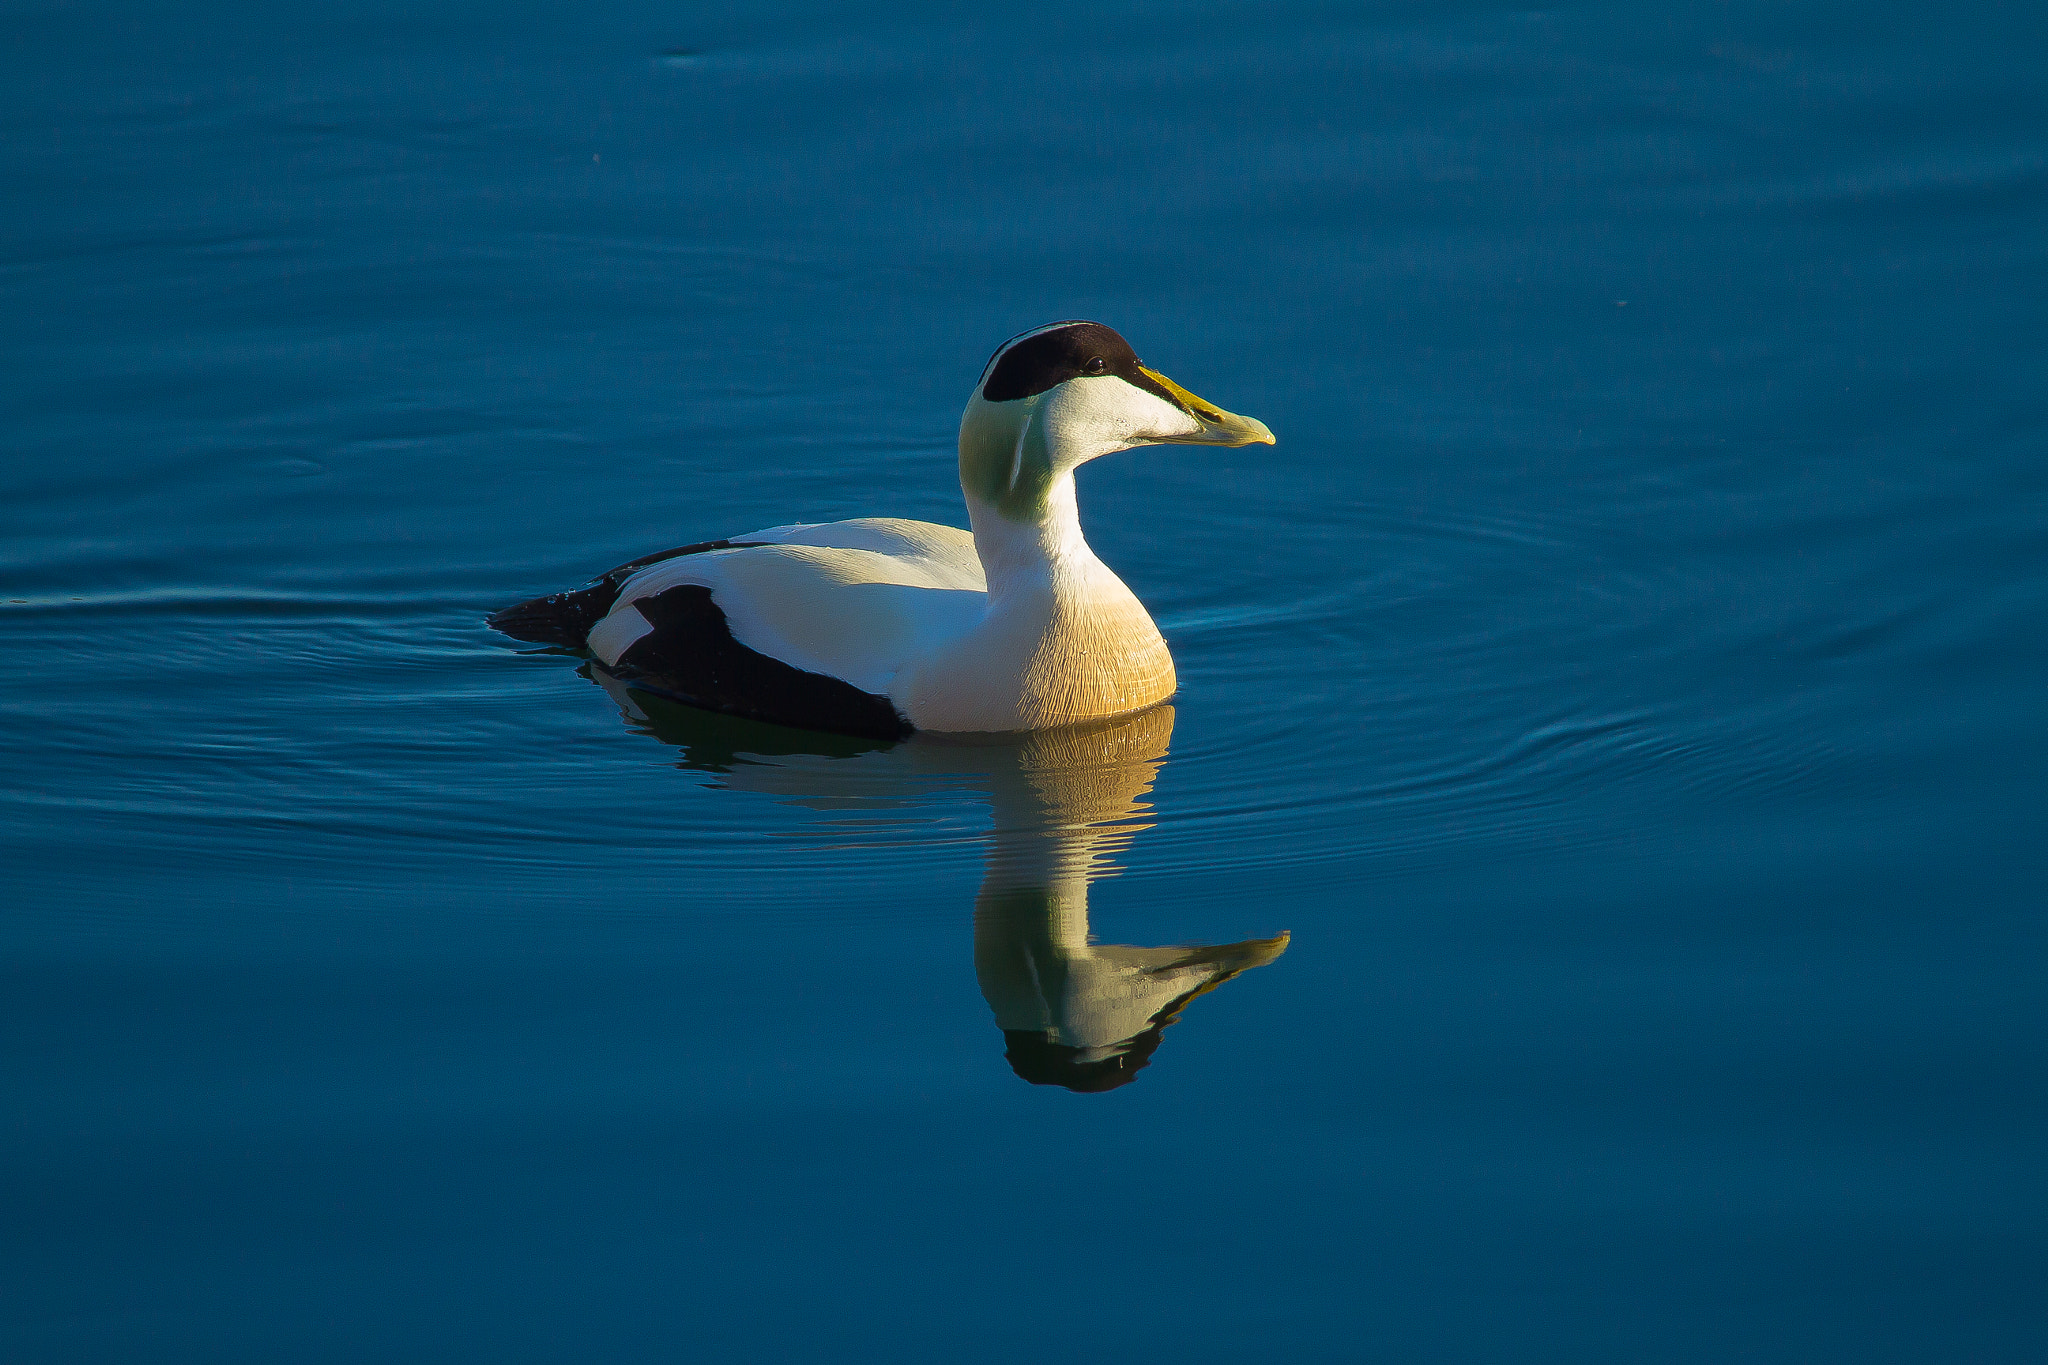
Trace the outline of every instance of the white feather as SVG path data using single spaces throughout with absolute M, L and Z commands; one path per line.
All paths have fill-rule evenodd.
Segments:
M 610 613 L 595 625 L 588 635 L 587 644 L 592 653 L 608 665 L 615 665 L 624 651 L 652 630 L 652 625 L 638 610 L 629 605 L 621 606 L 615 603 Z
M 649 629 L 634 603 L 683 584 L 707 587 L 738 643 L 797 668 L 838 678 L 871 693 L 886 695 L 905 662 L 930 653 L 972 629 L 986 611 L 986 587 L 970 534 L 959 529 L 894 519 L 865 519 L 847 522 L 780 527 L 731 538 L 754 544 L 684 556 L 652 565 L 625 581 L 610 614 L 590 633 L 592 651 L 609 663 Z

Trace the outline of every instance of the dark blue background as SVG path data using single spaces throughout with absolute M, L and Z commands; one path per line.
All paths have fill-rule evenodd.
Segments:
M 15 1361 L 1101 1360 L 2036 1361 L 2044 1354 L 2043 740 L 2048 27 L 2023 5 L 1013 7 L 30 5 L 0 8 L 0 521 L 4 830 L 5 1351 Z M 1135 1085 L 1089 1097 L 1024 1085 L 973 982 L 970 917 L 989 805 L 973 785 L 903 783 L 871 763 L 850 805 L 752 790 L 627 727 L 566 660 L 521 656 L 480 625 L 482 612 L 653 549 L 785 521 L 887 513 L 960 522 L 950 443 L 966 389 L 1005 335 L 1066 315 L 1108 320 L 1169 375 L 1280 433 L 1273 450 L 1134 452 L 1083 475 L 1090 537 L 1159 616 L 1183 672 L 1173 749 L 1121 876 L 1095 888 L 1095 929 L 1112 942 L 1222 941 L 1293 930 L 1286 956 L 1194 1003 Z

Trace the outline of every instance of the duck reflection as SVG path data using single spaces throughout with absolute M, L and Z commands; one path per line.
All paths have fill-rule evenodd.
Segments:
M 594 664 L 586 669 L 637 727 L 682 750 L 683 766 L 720 773 L 725 785 L 822 808 L 913 802 L 940 788 L 977 790 L 989 803 L 994 823 L 974 916 L 974 960 L 979 986 L 1005 1038 L 1007 1061 L 1023 1080 L 1087 1093 L 1109 1090 L 1134 1081 L 1189 1002 L 1244 971 L 1274 961 L 1287 947 L 1288 934 L 1217 946 L 1146 947 L 1093 942 L 1088 917 L 1089 885 L 1119 870 L 1115 857 L 1144 828 L 1145 803 L 1171 738 L 1175 714 L 1170 706 L 1091 726 L 974 741 L 920 735 L 896 744 L 817 734 L 719 716 L 627 689 Z
M 1088 914 L 1089 883 L 1116 870 L 1112 856 L 1146 825 L 1134 824 L 1172 736 L 1173 709 L 1167 706 L 1107 726 L 1033 734 L 1016 745 L 1010 762 L 994 767 L 989 788 L 995 828 L 975 911 L 975 964 L 980 987 L 1006 1039 L 1008 1061 L 1023 1080 L 1081 1091 L 1109 1090 L 1134 1080 L 1188 1002 L 1243 971 L 1270 962 L 1286 948 L 1287 935 L 1213 947 L 1146 947 L 1092 942 Z

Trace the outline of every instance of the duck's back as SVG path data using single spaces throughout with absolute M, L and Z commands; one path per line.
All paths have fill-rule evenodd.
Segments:
M 876 517 L 812 524 L 800 523 L 770 528 L 731 538 L 733 542 L 863 550 L 898 557 L 927 560 L 946 567 L 985 591 L 982 566 L 970 530 L 915 520 Z

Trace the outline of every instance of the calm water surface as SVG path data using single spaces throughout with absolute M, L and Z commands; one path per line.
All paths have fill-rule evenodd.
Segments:
M 1672 7 L 1173 5 L 1018 8 L 19 4 L 0 10 L 4 818 L 4 1354 L 21 1361 L 2037 1361 L 2048 1351 L 2042 880 L 2048 595 L 2048 28 L 2029 6 L 1680 4 Z M 1138 451 L 1089 466 L 1081 494 L 1093 544 L 1155 610 L 1184 682 L 1170 709 L 1074 736 L 874 748 L 639 704 L 484 629 L 484 612 L 657 548 L 788 521 L 887 513 L 961 522 L 950 443 L 982 359 L 1015 330 L 1069 315 L 1103 318 L 1194 391 L 1273 426 L 1277 448 Z

